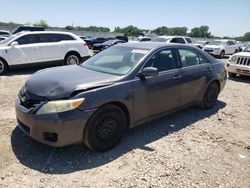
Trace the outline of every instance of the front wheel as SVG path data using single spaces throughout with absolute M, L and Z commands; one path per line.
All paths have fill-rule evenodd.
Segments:
M 67 65 L 73 65 L 78 64 L 76 65 L 80 64 L 80 58 L 78 54 L 74 53 L 71 53 L 67 54 L 64 60 L 64 64 Z
M 100 152 L 106 151 L 112 148 L 120 141 L 124 134 L 127 128 L 128 121 L 126 116 L 122 109 L 117 106 L 113 105 L 106 105 L 102 107 L 91 117 L 91 118 L 87 124 L 84 131 L 84 144 L 89 148 L 92 150 Z
M 212 108 L 215 104 L 217 100 L 219 93 L 219 85 L 215 82 L 214 82 L 210 84 L 207 88 L 204 94 L 200 105 L 202 107 L 200 108 L 207 109 Z
M 4 74 L 7 70 L 8 69 L 8 65 L 7 64 L 4 60 L 0 59 L 0 75 Z
M 238 75 L 235 73 L 228 72 L 228 75 L 230 78 L 235 77 Z

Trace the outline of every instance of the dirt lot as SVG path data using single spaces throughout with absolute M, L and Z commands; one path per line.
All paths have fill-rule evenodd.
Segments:
M 143 125 L 129 131 L 119 145 L 111 151 L 104 153 L 94 153 L 82 146 L 73 146 L 57 149 L 46 146 L 36 142 L 23 134 L 16 126 L 14 107 L 15 96 L 31 72 L 16 71 L 8 75 L 0 77 L 0 178 L 0 187 L 117 187 L 250 187 L 250 78 L 242 77 L 229 80 L 216 105 L 213 109 L 206 111 L 196 108 L 191 108 Z

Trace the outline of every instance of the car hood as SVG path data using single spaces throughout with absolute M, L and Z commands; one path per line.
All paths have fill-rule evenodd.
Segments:
M 239 53 L 235 53 L 234 56 L 241 56 L 250 57 L 250 52 L 237 52 Z
M 224 47 L 221 45 L 206 45 L 204 48 L 206 49 L 217 48 Z
M 92 88 L 96 88 L 106 86 L 112 84 L 120 78 L 120 76 L 103 73 L 87 69 L 76 65 L 66 66 L 46 69 L 39 71 L 34 74 L 26 81 L 25 86 L 25 90 L 35 95 L 49 99 L 49 100 L 56 99 L 68 98 L 75 91 L 84 91 L 88 90 Z

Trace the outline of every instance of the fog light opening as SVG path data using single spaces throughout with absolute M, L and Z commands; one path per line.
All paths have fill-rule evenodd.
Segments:
M 57 142 L 58 137 L 57 133 L 48 132 L 44 132 L 43 135 L 43 139 L 50 142 Z

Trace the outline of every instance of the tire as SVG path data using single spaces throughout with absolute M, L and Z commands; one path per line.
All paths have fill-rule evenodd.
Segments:
M 215 104 L 218 98 L 219 92 L 219 87 L 218 83 L 214 82 L 212 82 L 206 89 L 205 93 L 204 94 L 200 105 L 202 109 L 207 109 L 212 108 Z
M 228 72 L 228 76 L 231 78 L 236 77 L 238 75 L 235 73 Z
M 225 55 L 225 51 L 223 49 L 220 54 L 220 58 L 223 59 Z
M 238 49 L 235 49 L 234 54 L 238 52 Z
M 126 116 L 122 109 L 117 106 L 113 105 L 106 105 L 102 107 L 96 112 L 95 112 L 88 122 L 85 128 L 84 133 L 84 144 L 90 149 L 94 151 L 101 152 L 107 151 L 108 150 L 112 148 L 119 143 L 127 129 L 128 125 L 128 121 Z
M 0 58 L 0 75 L 4 74 L 8 69 L 8 65 L 5 60 L 4 60 Z
M 64 65 L 73 65 L 77 64 L 77 65 L 81 63 L 81 59 L 79 55 L 80 54 L 75 53 L 71 52 L 73 53 L 69 53 L 65 56 L 64 61 Z

